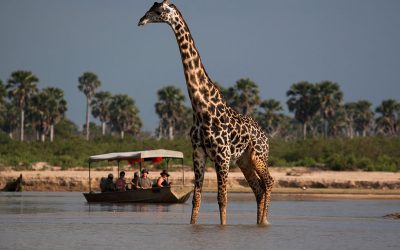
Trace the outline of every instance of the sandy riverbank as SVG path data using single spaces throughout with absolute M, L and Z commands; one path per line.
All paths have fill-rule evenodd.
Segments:
M 334 194 L 341 194 L 342 196 L 355 195 L 360 195 L 367 196 L 372 194 L 385 195 L 389 195 L 393 198 L 400 198 L 400 173 L 376 172 L 343 172 L 312 170 L 304 168 L 271 168 L 270 171 L 275 180 L 274 193 L 283 195 L 300 194 L 309 195 Z M 2 170 L 0 173 L 0 190 L 4 187 L 7 182 L 17 178 L 22 173 L 24 181 L 24 191 L 85 191 L 89 190 L 89 184 L 88 171 L 70 170 L 65 171 L 57 170 L 16 171 L 8 170 Z M 229 174 L 228 187 L 230 191 L 241 192 L 249 192 L 250 190 L 241 172 L 234 171 Z M 205 175 L 204 186 L 205 191 L 216 191 L 217 184 L 216 175 L 213 170 L 208 170 Z M 98 191 L 101 177 L 105 177 L 109 172 L 113 172 L 115 176 L 117 172 L 116 167 L 114 170 L 104 171 L 91 171 L 92 185 L 92 190 Z M 181 171 L 171 172 L 170 181 L 176 184 L 182 184 L 182 172 Z M 186 185 L 192 185 L 194 175 L 192 171 L 185 171 L 185 181 Z M 150 177 L 154 179 L 159 176 L 159 171 L 150 171 Z M 127 171 L 127 178 L 133 177 L 133 171 Z

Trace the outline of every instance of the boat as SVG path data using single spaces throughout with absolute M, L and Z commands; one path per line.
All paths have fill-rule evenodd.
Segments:
M 192 188 L 179 186 L 165 187 L 162 188 L 154 187 L 150 189 L 146 189 L 130 190 L 122 192 L 85 193 L 83 194 L 89 203 L 185 203 L 188 199 L 192 191 Z
M 193 187 L 185 185 L 184 169 L 183 164 L 183 153 L 179 151 L 160 149 L 155 150 L 150 150 L 127 152 L 117 152 L 98 155 L 90 156 L 88 161 L 89 165 L 89 192 L 83 194 L 88 203 L 182 203 L 186 202 L 192 193 Z M 169 187 L 154 187 L 150 189 L 143 189 L 129 190 L 122 192 L 114 191 L 116 192 L 93 192 L 91 188 L 91 166 L 94 162 L 105 161 L 117 161 L 118 171 L 119 172 L 121 161 L 127 161 L 131 163 L 139 162 L 141 171 L 142 167 L 142 162 L 150 161 L 155 162 L 166 161 L 167 170 L 168 172 L 168 165 L 170 160 L 177 160 L 175 159 L 181 160 L 182 166 L 182 181 L 180 185 L 175 184 Z

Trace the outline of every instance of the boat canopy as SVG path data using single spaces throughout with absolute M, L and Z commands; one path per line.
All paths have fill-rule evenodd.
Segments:
M 105 154 L 90 156 L 89 158 L 89 162 L 93 162 L 109 160 L 126 160 L 141 159 L 145 160 L 147 159 L 164 158 L 168 158 L 183 159 L 183 153 L 179 151 L 168 150 L 162 149 L 159 149 L 155 150 L 146 150 L 142 151 L 124 152 L 117 152 Z

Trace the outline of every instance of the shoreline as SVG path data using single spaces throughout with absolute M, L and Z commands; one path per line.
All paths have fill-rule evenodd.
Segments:
M 270 168 L 270 172 L 275 180 L 275 184 L 272 193 L 272 199 L 383 199 L 400 199 L 400 173 L 380 172 L 363 172 L 359 171 L 351 172 L 350 171 L 342 172 L 315 170 L 304 168 Z M 80 170 L 32 170 L 26 171 L 2 170 L 0 173 L 0 190 L 3 189 L 7 182 L 14 180 L 22 173 L 23 179 L 23 191 L 71 192 L 88 192 L 89 188 L 89 184 L 88 171 Z M 252 193 L 248 185 L 241 172 L 233 171 L 229 173 L 227 187 L 228 185 L 228 192 L 235 193 Z M 91 171 L 91 182 L 92 190 L 98 193 L 100 178 L 108 175 L 108 173 L 113 172 L 115 177 L 117 172 L 116 168 L 112 168 L 108 170 L 95 170 Z M 203 188 L 204 192 L 217 192 L 217 184 L 216 175 L 214 170 L 208 169 L 205 175 Z M 171 175 L 169 179 L 176 185 L 181 185 L 182 181 L 182 172 L 178 170 L 169 172 Z M 192 171 L 185 171 L 185 185 L 192 185 L 194 176 Z M 150 171 L 149 175 L 153 180 L 159 176 L 160 170 Z M 126 170 L 128 180 L 133 176 L 133 170 Z

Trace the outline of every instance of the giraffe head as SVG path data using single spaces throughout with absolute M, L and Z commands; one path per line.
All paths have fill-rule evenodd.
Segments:
M 138 26 L 142 26 L 148 23 L 166 23 L 170 24 L 173 22 L 173 18 L 176 14 L 176 11 L 174 5 L 170 4 L 170 0 L 164 0 L 160 3 L 154 2 L 153 6 L 146 13 L 140 20 L 138 24 Z

